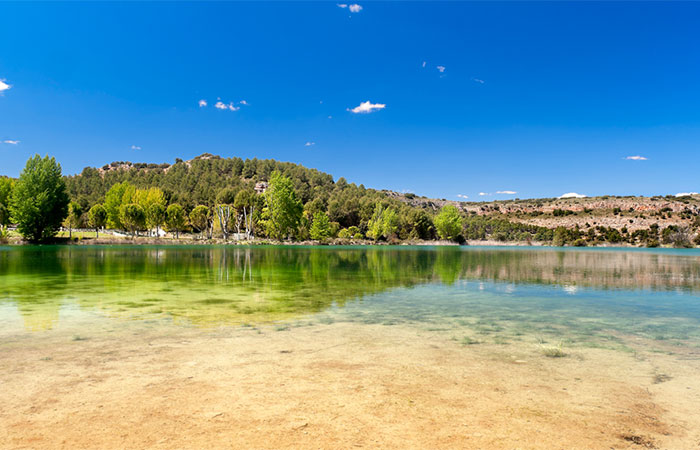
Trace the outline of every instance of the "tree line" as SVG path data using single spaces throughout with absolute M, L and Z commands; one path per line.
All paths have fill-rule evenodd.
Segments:
M 624 232 L 605 230 L 599 234 L 560 227 L 555 229 L 509 221 L 505 218 L 466 213 L 450 203 L 438 210 L 425 205 L 413 206 L 382 191 L 366 188 L 299 165 L 271 160 L 224 158 L 205 154 L 188 161 L 176 160 L 175 165 L 136 164 L 120 161 L 99 168 L 85 168 L 80 175 L 61 176 L 61 168 L 54 158 L 35 156 L 29 159 L 18 179 L 0 178 L 0 233 L 7 234 L 6 225 L 15 224 L 19 233 L 28 241 L 39 242 L 52 238 L 60 228 L 93 228 L 97 236 L 103 228 L 120 230 L 133 236 L 145 235 L 158 237 L 166 230 L 178 239 L 181 233 L 191 233 L 197 239 L 229 238 L 233 235 L 238 239 L 268 238 L 280 241 L 299 240 L 367 240 L 393 242 L 442 239 L 457 242 L 492 239 L 502 241 L 541 242 L 559 245 L 585 245 L 605 241 L 614 243 L 623 241 Z M 655 238 L 667 242 L 678 239 L 677 230 L 649 230 L 645 235 L 629 233 L 652 247 Z

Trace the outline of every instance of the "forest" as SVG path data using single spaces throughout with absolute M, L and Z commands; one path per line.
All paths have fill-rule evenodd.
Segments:
M 591 228 L 585 231 L 564 227 L 549 228 L 509 220 L 497 214 L 484 215 L 463 210 L 458 202 L 450 202 L 439 207 L 427 201 L 416 205 L 404 200 L 414 198 L 415 194 L 405 194 L 405 198 L 349 182 L 344 178 L 335 179 L 331 175 L 293 163 L 258 159 L 224 158 L 206 153 L 187 161 L 176 159 L 174 164 L 150 164 L 119 161 L 97 168 L 87 167 L 78 175 L 62 176 L 60 166 L 53 158 L 36 156 L 29 160 L 18 180 L 0 177 L 0 239 L 8 236 L 8 227 L 13 226 L 28 241 L 48 240 L 61 229 L 94 229 L 97 236 L 102 229 L 120 230 L 132 236 L 162 236 L 164 229 L 178 239 L 183 232 L 196 239 L 215 239 L 336 242 L 381 242 L 392 243 L 441 240 L 462 243 L 471 240 L 486 240 L 580 246 L 622 243 L 654 247 L 663 244 L 685 247 L 692 246 L 690 231 L 671 226 L 661 230 L 658 226 L 633 232 L 602 227 Z

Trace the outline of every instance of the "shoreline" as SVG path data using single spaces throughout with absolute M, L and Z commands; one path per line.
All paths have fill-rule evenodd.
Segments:
M 699 247 L 681 248 L 665 245 L 654 247 L 637 246 L 626 243 L 617 243 L 613 245 L 561 246 L 554 246 L 544 242 L 525 242 L 513 241 L 505 242 L 491 239 L 483 240 L 468 240 L 461 244 L 455 242 L 440 240 L 414 240 L 387 242 L 383 241 L 344 239 L 331 239 L 325 242 L 309 240 L 301 241 L 280 241 L 269 239 L 235 240 L 225 240 L 220 238 L 208 239 L 200 239 L 187 237 L 178 239 L 167 237 L 158 238 L 148 237 L 106 237 L 100 236 L 99 238 L 91 237 L 82 237 L 70 239 L 66 237 L 58 237 L 43 243 L 34 244 L 17 237 L 10 238 L 7 242 L 0 242 L 0 246 L 31 246 L 50 245 L 71 246 L 116 245 L 138 246 L 142 245 L 179 246 L 303 246 L 315 247 L 354 246 L 360 247 L 367 246 L 413 246 L 468 247 L 472 246 L 501 247 L 531 247 L 555 249 L 559 248 L 598 249 L 658 249 L 691 250 Z

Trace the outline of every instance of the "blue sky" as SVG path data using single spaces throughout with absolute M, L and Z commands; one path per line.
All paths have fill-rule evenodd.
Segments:
M 171 162 L 208 152 L 225 156 L 272 158 L 300 163 L 370 187 L 407 191 L 438 198 L 480 200 L 558 196 L 569 191 L 587 194 L 645 195 L 700 191 L 700 34 L 697 29 L 700 2 L 565 3 L 561 2 L 347 2 L 343 8 L 337 2 L 314 2 L 112 3 L 1 3 L 0 15 L 0 173 L 17 177 L 27 158 L 35 153 L 56 155 L 66 174 L 118 160 L 138 162 Z

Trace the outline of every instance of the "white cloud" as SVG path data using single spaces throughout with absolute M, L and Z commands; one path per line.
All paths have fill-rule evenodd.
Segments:
M 21 142 L 18 140 L 13 140 L 7 139 L 9 140 L 4 140 L 3 143 L 5 144 L 16 145 L 17 145 Z
M 481 196 L 488 196 L 492 194 L 489 193 L 481 192 L 480 191 L 478 195 Z
M 0 79 L 0 93 L 7 90 L 11 88 L 12 86 L 6 83 L 4 79 Z
M 329 114 L 328 119 L 332 119 L 333 117 L 334 116 L 330 115 Z
M 232 102 L 227 104 L 224 103 L 220 101 L 217 101 L 215 105 L 214 104 L 215 108 L 222 110 L 227 110 L 236 111 L 240 109 L 240 107 L 235 106 Z
M 308 141 L 304 144 L 307 147 L 314 146 L 316 142 Z
M 458 199 L 459 198 L 466 199 L 470 198 L 466 195 L 460 194 L 457 194 Z
M 485 82 L 484 80 L 476 78 L 472 78 L 473 81 L 480 84 L 484 84 Z
M 349 6 L 346 4 L 338 4 L 336 5 L 340 8 L 346 8 Z
M 129 147 L 133 150 L 141 150 L 141 147 L 136 145 L 131 145 L 131 147 Z
M 698 192 L 687 192 L 683 193 L 679 193 L 675 194 L 676 197 L 680 197 L 696 195 L 700 195 Z
M 352 4 L 348 6 L 349 11 L 353 13 L 358 13 L 364 8 L 360 5 L 358 4 Z
M 387 106 L 384 104 L 374 104 L 369 101 L 364 101 L 358 106 L 352 109 L 348 108 L 347 110 L 356 114 L 359 113 L 369 113 L 377 110 L 383 109 Z
M 569 192 L 571 193 L 566 193 L 562 195 L 559 197 L 560 199 L 573 198 L 584 198 L 588 196 L 586 195 L 580 194 L 573 192 Z
M 424 61 L 422 63 L 422 67 L 425 68 L 427 63 L 428 62 Z
M 649 159 L 647 158 L 642 156 L 636 155 L 638 156 L 628 156 L 623 159 L 629 160 L 642 161 L 645 161 Z
M 241 105 L 248 105 L 248 102 L 246 100 L 242 100 L 238 103 Z
M 437 69 L 440 73 L 444 73 L 446 69 L 446 67 L 441 65 L 439 65 L 436 67 Z
M 495 193 L 500 194 L 513 195 L 518 193 L 516 191 L 508 190 L 504 190 L 502 191 L 498 191 Z
M 206 107 L 207 105 L 207 101 L 203 99 L 200 99 L 198 103 L 199 107 Z

